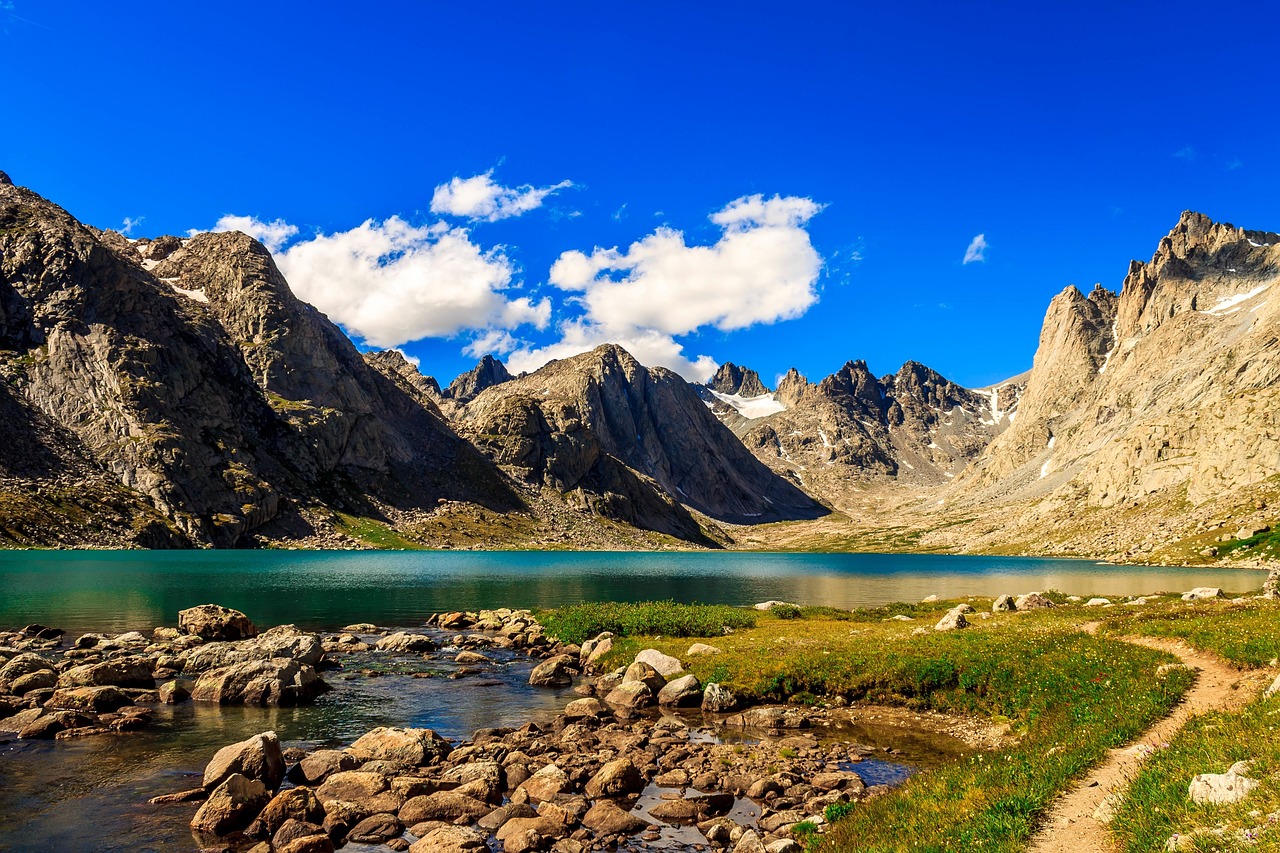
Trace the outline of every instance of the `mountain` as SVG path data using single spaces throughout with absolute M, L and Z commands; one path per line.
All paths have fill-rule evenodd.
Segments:
M 427 511 L 443 499 L 466 501 L 498 510 L 518 509 L 522 502 L 496 469 L 442 420 L 366 363 L 346 336 L 316 310 L 295 298 L 262 245 L 238 232 L 132 243 L 119 235 L 86 227 L 30 190 L 0 184 L 0 355 L 11 416 L 5 427 L 32 436 L 27 448 L 44 447 L 47 476 L 77 477 L 83 465 L 100 468 L 122 504 L 144 501 L 175 530 L 175 544 L 230 546 L 248 543 L 250 534 L 273 524 L 277 535 L 306 537 L 317 525 L 316 508 L 348 510 L 378 517 L 394 511 Z M 135 537 L 141 544 L 156 536 L 150 526 Z
M 711 413 L 696 391 L 677 374 L 663 368 L 646 368 L 618 346 L 606 345 L 584 354 L 551 363 L 530 374 L 495 385 L 482 392 L 458 414 L 457 426 L 494 460 L 521 479 L 573 495 L 599 513 L 687 539 L 695 538 L 698 525 L 690 510 L 714 520 L 734 524 L 816 517 L 826 513 L 812 498 L 762 465 Z
M 502 362 L 489 355 L 485 355 L 473 369 L 458 376 L 446 389 L 444 396 L 463 404 L 468 403 L 486 389 L 510 380 L 513 378 Z
M 1118 295 L 1099 287 L 1086 297 L 1070 286 L 1050 302 L 1017 420 L 942 496 L 954 513 L 975 513 L 991 523 L 964 525 L 955 532 L 976 544 L 1046 552 L 1101 554 L 1127 559 L 1184 559 L 1213 556 L 1218 543 L 1268 525 L 1280 488 L 1280 309 L 1275 285 L 1280 276 L 1280 234 L 1241 229 L 1186 211 L 1147 263 L 1132 261 Z

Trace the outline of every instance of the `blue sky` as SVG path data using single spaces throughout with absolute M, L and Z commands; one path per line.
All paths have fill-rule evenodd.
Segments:
M 611 336 L 692 375 L 729 360 L 757 368 L 768 382 L 793 365 L 815 380 L 858 357 L 882 374 L 913 358 L 970 387 L 987 384 L 1029 368 L 1047 301 L 1066 285 L 1118 287 L 1130 258 L 1147 259 L 1184 208 L 1250 228 L 1280 231 L 1280 116 L 1273 97 L 1280 12 L 1261 3 L 1207 11 L 1194 3 L 1085 3 L 1055 12 L 1027 3 L 801 4 L 573 3 L 191 4 L 0 1 L 0 168 L 92 224 L 147 236 L 211 228 L 230 215 L 274 224 L 282 264 L 295 288 L 362 340 L 398 345 L 446 381 L 491 345 L 520 366 Z M 978 234 L 987 244 L 978 261 L 962 262 Z

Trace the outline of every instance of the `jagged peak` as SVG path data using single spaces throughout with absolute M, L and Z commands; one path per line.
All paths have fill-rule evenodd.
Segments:
M 8 174 L 2 170 L 0 170 L 0 186 L 12 186 L 13 182 Z
M 769 388 L 764 384 L 756 371 L 730 362 L 726 362 L 719 367 L 714 375 L 705 385 L 718 393 L 733 395 L 736 394 L 745 397 L 756 397 L 771 393 Z

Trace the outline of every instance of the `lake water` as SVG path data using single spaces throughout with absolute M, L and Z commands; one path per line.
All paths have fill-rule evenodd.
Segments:
M 580 552 L 515 552 L 79 551 L 0 551 L 0 630 L 37 622 L 74 632 L 142 630 L 175 623 L 178 610 L 211 601 L 244 611 L 261 627 L 291 622 L 312 630 L 331 630 L 355 622 L 409 626 L 432 612 L 490 607 L 551 607 L 589 601 L 665 600 L 743 605 L 771 599 L 848 608 L 918 600 L 934 593 L 944 598 L 1056 589 L 1069 594 L 1118 596 L 1216 586 L 1238 593 L 1261 589 L 1264 571 L 1113 566 L 1079 560 L 935 555 L 825 554 L 734 552 L 662 553 Z

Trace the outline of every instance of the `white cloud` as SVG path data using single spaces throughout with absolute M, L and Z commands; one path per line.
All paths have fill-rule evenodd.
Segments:
M 988 247 L 984 234 L 978 234 L 972 240 L 967 248 L 963 259 L 962 264 L 967 264 L 975 262 L 985 262 L 985 252 Z
M 420 358 L 412 355 L 397 347 L 391 349 L 402 356 L 405 360 L 416 368 L 420 368 L 421 364 Z
M 463 347 L 462 352 L 466 355 L 477 358 L 481 358 L 485 355 L 493 355 L 504 356 L 521 346 L 521 342 L 511 335 L 510 331 L 503 329 L 489 329 L 484 331 Z
M 353 229 L 297 242 L 275 258 L 295 293 L 372 346 L 391 347 L 428 337 L 449 337 L 468 330 L 511 329 L 528 324 L 544 329 L 551 318 L 549 299 L 534 303 L 528 296 L 509 298 L 515 267 L 500 249 L 485 251 L 471 241 L 467 230 L 439 223 L 418 228 L 394 216 L 382 222 L 370 220 Z
M 268 222 L 260 220 L 255 217 L 228 214 L 222 216 L 209 231 L 218 232 L 239 231 L 258 240 L 274 255 L 293 237 L 297 235 L 298 228 L 279 219 Z M 191 236 L 200 233 L 201 229 L 192 229 L 187 233 Z
M 145 216 L 133 217 L 126 217 L 123 220 L 122 224 L 120 228 L 120 233 L 126 236 L 131 234 L 134 229 L 144 221 Z
M 547 197 L 560 190 L 574 186 L 568 180 L 546 187 L 536 187 L 528 185 L 512 188 L 501 186 L 492 180 L 493 171 L 485 173 L 468 178 L 453 177 L 448 183 L 436 186 L 431 203 L 431 212 L 476 220 L 494 221 L 523 214 L 541 207 Z
M 681 232 L 663 226 L 625 250 L 596 248 L 589 255 L 578 251 L 564 252 L 551 267 L 550 284 L 575 295 L 572 300 L 583 308 L 583 317 L 561 324 L 561 340 L 545 347 L 520 349 L 511 354 L 512 363 L 528 371 L 550 360 L 586 351 L 603 342 L 620 343 L 645 364 L 670 367 L 691 379 L 706 380 L 717 366 L 709 356 L 688 357 L 674 337 L 709 327 L 725 332 L 799 317 L 818 300 L 816 285 L 823 261 L 812 245 L 804 226 L 822 207 L 808 198 L 756 195 L 737 199 L 709 218 L 724 231 L 713 245 L 689 246 Z

